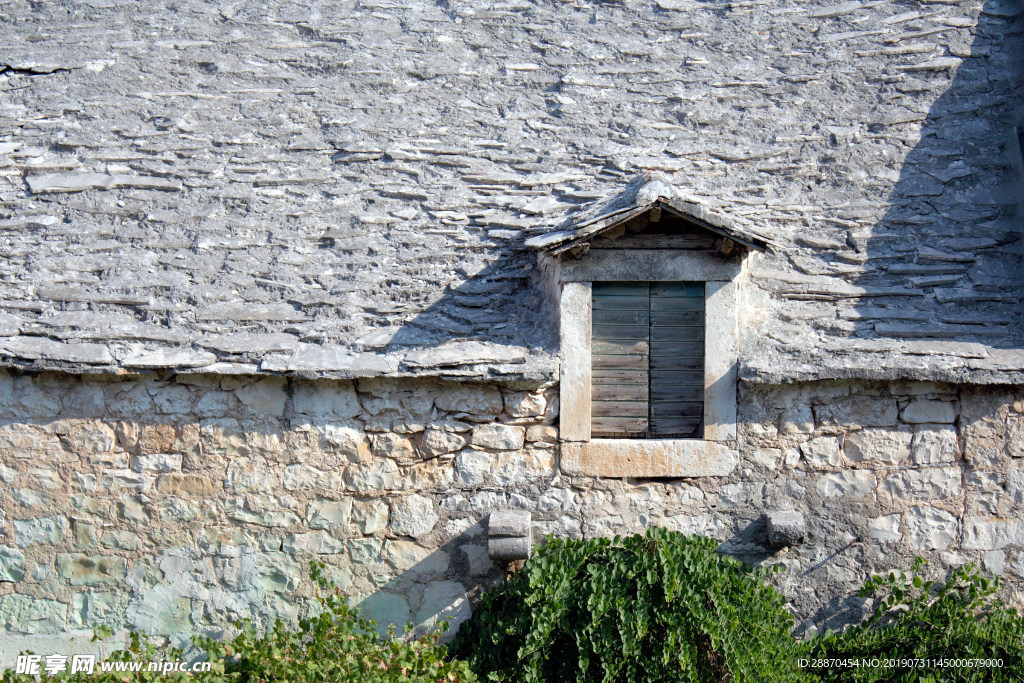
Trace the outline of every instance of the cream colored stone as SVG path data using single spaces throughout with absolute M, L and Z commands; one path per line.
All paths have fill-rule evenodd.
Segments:
M 399 462 L 408 462 L 417 459 L 417 452 L 410 439 L 395 433 L 387 432 L 373 435 L 372 440 L 371 453 L 376 456 L 391 458 Z
M 567 441 L 585 442 L 591 439 L 591 356 L 592 334 L 592 288 L 590 282 L 564 282 L 562 286 L 560 305 L 560 357 L 560 438 Z
M 546 400 L 543 393 L 525 392 L 508 392 L 503 395 L 504 405 L 506 413 L 514 418 L 521 418 L 540 417 L 545 414 L 546 406 Z
M 910 458 L 913 435 L 912 431 L 906 428 L 893 429 L 877 428 L 868 428 L 848 434 L 845 439 L 844 452 L 847 458 L 854 462 L 873 461 L 879 461 L 895 464 L 901 463 Z
M 494 423 L 477 426 L 473 429 L 470 444 L 494 450 L 515 450 L 523 447 L 525 436 L 525 428 L 517 426 Z
M 915 464 L 926 465 L 953 462 L 959 454 L 959 446 L 955 428 L 951 426 L 926 424 L 915 427 L 915 432 L 911 448 Z
M 157 490 L 165 494 L 187 497 L 194 496 L 210 496 L 223 491 L 221 483 L 200 475 L 180 474 L 165 474 L 158 477 L 157 484 Z
M 352 507 L 352 519 L 363 534 L 372 534 L 387 527 L 389 514 L 388 506 L 383 500 L 377 499 L 357 500 Z
M 829 467 L 836 467 L 842 465 L 843 461 L 838 438 L 830 436 L 822 436 L 801 444 L 799 448 L 805 462 L 812 468 Z
M 956 539 L 959 529 L 959 523 L 955 516 L 944 510 L 928 506 L 916 506 L 910 508 L 906 514 L 905 521 L 907 532 L 907 541 L 914 550 L 944 550 Z
M 431 428 L 426 430 L 420 443 L 420 451 L 423 456 L 430 458 L 458 451 L 466 445 L 467 441 L 465 437 L 458 433 L 440 429 Z
M 823 475 L 819 480 L 817 486 L 818 495 L 824 498 L 847 497 L 860 497 L 869 495 L 873 493 L 876 482 L 874 475 L 868 470 L 848 470 L 842 472 Z
M 555 427 L 548 425 L 535 425 L 526 429 L 526 442 L 538 442 L 552 444 L 558 443 L 558 431 Z
M 621 477 L 681 477 L 724 476 L 732 472 L 739 460 L 738 453 L 718 443 L 701 440 L 653 440 L 597 439 L 584 443 L 564 442 L 561 447 L 561 468 L 564 474 L 586 476 Z

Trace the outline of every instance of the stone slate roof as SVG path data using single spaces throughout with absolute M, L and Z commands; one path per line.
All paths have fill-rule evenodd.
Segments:
M 702 229 L 740 243 L 746 247 L 762 250 L 772 244 L 768 238 L 737 225 L 735 221 L 710 211 L 698 203 L 686 199 L 660 174 L 644 171 L 628 184 L 622 192 L 606 201 L 596 202 L 594 208 L 573 214 L 565 223 L 552 231 L 531 237 L 524 242 L 525 246 L 556 256 L 570 251 L 588 240 L 593 239 L 621 224 L 652 209 L 663 209 Z
M 13 0 L 0 10 L 0 362 L 9 366 L 107 372 L 154 369 L 348 376 L 413 373 L 542 378 L 555 376 L 557 347 L 554 313 L 525 240 L 574 221 L 645 169 L 660 172 L 697 205 L 778 242 L 780 249 L 753 256 L 741 374 L 764 382 L 832 376 L 929 376 L 976 381 L 1015 381 L 1021 368 L 1021 176 L 1012 161 L 1021 114 L 1021 18 L 1019 4 L 998 2 L 841 2 L 657 0 L 599 4 L 509 0 L 455 3 L 367 1 L 130 3 L 113 0 L 47 4 Z

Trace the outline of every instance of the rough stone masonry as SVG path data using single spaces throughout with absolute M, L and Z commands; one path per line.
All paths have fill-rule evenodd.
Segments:
M 1024 528 L 1018 519 L 1024 493 L 1024 392 L 1002 388 L 965 389 L 937 383 L 830 382 L 741 388 L 741 461 L 731 475 L 698 480 L 630 481 L 563 477 L 558 468 L 556 392 L 550 386 L 457 383 L 426 379 L 337 381 L 197 375 L 80 378 L 56 373 L 0 376 L 3 537 L 0 541 L 0 624 L 5 662 L 19 649 L 61 643 L 84 647 L 93 627 L 134 628 L 184 643 L 190 633 L 226 634 L 238 618 L 295 617 L 312 591 L 306 568 L 310 559 L 321 559 L 363 612 L 384 624 L 414 622 L 423 629 L 448 616 L 457 624 L 469 614 L 468 596 L 500 579 L 500 572 L 487 557 L 485 523 L 491 510 L 530 510 L 537 542 L 543 534 L 577 537 L 633 533 L 653 524 L 720 539 L 724 550 L 750 561 L 786 564 L 778 582 L 805 629 L 833 626 L 856 616 L 861 602 L 851 598 L 868 573 L 905 565 L 919 554 L 939 568 L 972 561 L 1003 577 L 1014 605 L 1023 602 Z M 796 510 L 807 520 L 807 540 L 782 550 L 769 547 L 762 518 L 766 510 Z

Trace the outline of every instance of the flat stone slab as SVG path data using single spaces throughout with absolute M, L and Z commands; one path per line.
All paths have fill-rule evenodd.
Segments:
M 681 439 L 675 440 L 652 440 L 597 439 L 582 443 L 564 442 L 561 448 L 561 467 L 563 472 L 568 475 L 622 478 L 645 477 L 685 477 L 724 476 L 732 472 L 739 460 L 738 452 L 724 445 L 713 441 Z

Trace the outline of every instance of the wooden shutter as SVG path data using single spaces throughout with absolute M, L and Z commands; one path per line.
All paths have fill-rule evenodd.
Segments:
M 594 282 L 593 287 L 592 390 L 592 411 L 591 432 L 599 436 L 645 436 L 649 428 L 649 341 L 650 319 L 648 283 L 614 283 Z
M 681 282 L 677 283 L 650 283 L 651 316 L 650 337 L 650 380 L 651 416 L 650 435 L 656 437 L 700 438 L 703 414 L 704 382 L 704 283 Z
M 592 430 L 593 435 L 639 438 L 700 436 L 703 407 L 704 283 L 612 283 L 594 282 L 593 287 L 592 397 Z

